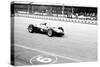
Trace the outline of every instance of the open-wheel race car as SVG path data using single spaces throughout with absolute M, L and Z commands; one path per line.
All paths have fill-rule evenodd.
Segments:
M 58 35 L 56 36 L 60 35 L 58 36 L 63 36 L 64 34 L 64 29 L 61 27 L 53 27 L 49 25 L 46 23 L 39 23 L 41 24 L 37 24 L 33 25 L 35 24 L 30 24 L 28 27 L 28 28 L 29 33 L 35 33 L 39 32 L 40 33 L 44 33 L 48 35 L 50 37 Z

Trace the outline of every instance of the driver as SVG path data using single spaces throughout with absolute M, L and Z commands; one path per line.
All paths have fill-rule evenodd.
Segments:
M 47 27 L 47 23 L 41 23 L 40 26 L 41 24 L 41 28 L 46 28 Z

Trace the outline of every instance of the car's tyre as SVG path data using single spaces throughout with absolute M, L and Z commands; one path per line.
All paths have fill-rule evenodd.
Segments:
M 31 33 L 35 32 L 34 31 L 34 26 L 32 24 L 28 26 L 28 31 Z
M 48 29 L 48 32 L 47 33 L 49 37 L 52 37 L 53 35 L 53 30 L 52 29 Z

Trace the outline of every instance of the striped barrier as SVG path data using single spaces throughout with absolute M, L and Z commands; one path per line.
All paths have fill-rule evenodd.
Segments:
M 43 16 L 35 15 L 26 14 L 22 14 L 16 13 L 15 16 L 27 17 L 30 18 L 43 19 L 53 20 L 60 21 L 64 21 L 68 22 L 77 23 L 88 24 L 97 25 L 97 21 L 93 20 L 88 20 L 76 19 L 67 18 L 59 17 L 55 17 L 49 16 L 51 17 L 47 16 Z

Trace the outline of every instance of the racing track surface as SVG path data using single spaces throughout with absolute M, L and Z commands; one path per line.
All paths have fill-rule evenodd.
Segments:
M 21 17 L 14 17 L 14 29 L 15 49 L 15 65 L 32 65 L 30 64 L 36 65 L 40 64 L 44 64 L 46 63 L 41 63 L 36 61 L 36 60 L 33 61 L 32 59 L 41 55 L 43 56 L 45 55 L 49 57 L 50 58 L 52 58 L 52 62 L 46 64 L 55 63 L 63 63 L 78 62 L 95 61 L 97 60 L 97 25 L 82 24 L 76 23 L 65 22 L 59 21 L 47 20 L 41 19 L 37 19 Z M 57 36 L 51 37 L 46 36 L 48 35 L 37 33 L 32 33 L 32 34 L 28 32 L 27 27 L 30 24 L 38 24 L 42 22 L 47 22 L 52 26 L 62 26 L 64 28 L 65 34 L 63 37 L 55 37 Z

